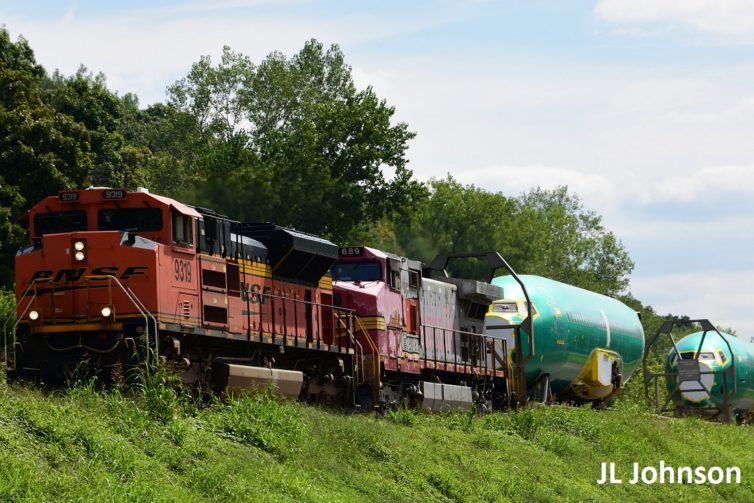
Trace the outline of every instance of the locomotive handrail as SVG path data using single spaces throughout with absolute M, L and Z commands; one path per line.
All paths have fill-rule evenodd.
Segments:
M 482 337 L 493 337 L 482 333 L 473 332 L 452 328 L 436 326 L 428 324 L 423 324 L 422 327 L 423 327 L 448 331 L 455 333 L 467 335 L 472 335 Z M 512 328 L 518 325 L 512 325 L 511 328 Z
M 134 301 L 138 303 L 146 314 L 152 319 L 154 325 L 155 333 L 154 335 L 155 339 L 155 357 L 159 357 L 159 332 L 158 323 L 156 319 L 153 314 L 149 311 L 143 303 L 133 291 L 130 287 L 126 286 L 127 292 L 131 294 Z M 148 337 L 148 326 L 145 330 Z
M 356 338 L 353 329 L 348 326 L 351 324 L 345 324 L 341 316 L 336 316 L 336 320 L 340 323 L 345 330 L 347 334 L 358 348 L 362 351 L 363 356 L 363 348 Z M 347 317 L 351 320 L 356 316 L 350 315 Z
M 326 308 L 332 309 L 333 313 L 343 313 L 348 316 L 357 317 L 354 309 L 346 308 L 334 305 L 335 304 L 327 304 L 313 301 L 309 301 L 302 299 L 293 298 L 269 292 L 265 293 L 257 293 L 260 299 L 264 299 L 268 298 L 281 300 L 284 302 L 293 302 L 295 306 L 296 304 L 303 305 L 308 304 L 315 307 Z M 260 311 L 258 312 L 260 323 L 261 324 L 263 314 L 260 306 Z M 273 316 L 272 325 L 273 323 L 272 332 L 274 335 L 275 322 Z M 286 332 L 282 335 L 287 336 L 287 327 L 284 325 Z M 250 320 L 250 313 L 246 315 Z M 247 305 L 250 303 L 247 299 Z M 285 308 L 285 304 L 283 304 L 283 308 Z M 247 307 L 247 313 L 249 310 Z M 297 327 L 297 322 L 295 322 Z M 321 339 L 321 336 L 318 341 Z
M 351 338 L 355 346 L 356 358 L 358 361 L 360 352 L 361 356 L 361 363 L 360 367 L 364 382 L 366 379 L 365 374 L 363 368 L 363 361 L 364 355 L 363 350 L 363 346 L 360 344 L 355 335 L 352 331 L 343 321 L 340 317 L 336 317 L 338 321 L 342 324 L 346 331 L 346 332 Z M 355 318 L 358 320 L 358 317 Z
M 149 345 L 149 318 L 151 318 L 157 332 L 157 323 L 154 317 L 146 308 L 137 296 L 120 282 L 118 278 L 112 275 L 88 275 L 83 278 L 89 287 L 88 280 L 95 279 L 108 279 L 108 288 L 113 280 L 117 284 L 143 317 L 145 321 L 145 333 L 147 345 Z M 53 281 L 49 278 L 38 278 L 31 281 L 21 298 L 26 299 L 30 290 L 34 289 L 34 295 L 31 296 L 26 306 L 16 320 L 13 326 L 13 343 L 14 349 L 16 342 L 16 331 L 19 323 L 26 315 L 33 302 L 38 296 L 36 288 L 38 282 L 47 282 L 54 286 Z M 6 368 L 13 371 L 15 368 L 15 363 L 13 368 L 9 368 L 8 363 L 7 338 L 7 324 L 12 317 L 9 317 L 4 324 L 4 336 L 5 342 L 4 357 Z M 159 342 L 156 332 L 155 337 L 155 357 L 159 356 Z
M 13 346 L 15 352 L 16 336 L 16 330 L 19 323 L 27 313 L 32 303 L 37 298 L 36 287 L 36 282 L 47 282 L 51 281 L 50 278 L 36 278 L 31 281 L 21 297 L 22 301 L 26 298 L 30 290 L 35 286 L 35 294 L 30 298 L 26 307 L 23 311 L 21 315 L 17 317 L 13 327 Z M 9 369 L 8 364 L 7 339 L 7 331 L 6 333 L 7 323 L 16 315 L 11 315 L 6 320 L 4 324 L 4 341 L 5 345 L 4 352 L 5 365 L 7 370 L 15 370 L 16 363 L 14 357 L 14 367 Z M 19 308 L 16 305 L 16 310 Z
M 335 304 L 328 304 L 288 297 L 281 295 L 271 293 L 258 293 L 260 298 L 266 297 L 277 298 L 292 301 L 296 303 L 306 304 L 310 304 L 316 306 L 332 307 L 333 308 L 342 311 L 350 312 L 355 314 L 355 310 L 350 308 L 346 308 L 334 305 Z
M 428 348 L 426 342 L 427 337 L 426 334 L 427 329 L 432 331 L 431 339 L 433 343 L 432 352 L 433 358 L 431 358 L 436 365 L 439 362 L 445 364 L 451 363 L 447 356 L 447 349 L 444 335 L 450 333 L 453 337 L 453 358 L 452 362 L 456 366 L 463 365 L 464 368 L 471 367 L 472 371 L 476 371 L 476 369 L 490 370 L 487 364 L 487 355 L 503 363 L 503 370 L 506 376 L 510 375 L 507 359 L 507 343 L 504 338 L 495 337 L 482 333 L 473 332 L 427 324 L 422 326 L 422 336 L 424 341 L 423 348 L 423 359 L 428 361 Z M 479 351 L 482 357 L 479 361 L 484 360 L 484 366 L 475 364 L 464 359 L 459 364 L 455 335 L 465 335 L 480 339 L 483 343 Z M 443 358 L 438 361 L 437 334 L 438 329 L 443 332 Z M 494 343 L 498 341 L 503 344 L 503 360 L 497 359 L 497 352 L 494 347 Z M 493 347 L 491 351 L 487 350 L 487 345 L 491 340 L 493 343 Z M 496 371 L 493 367 L 492 372 Z
M 340 324 L 345 330 L 354 345 L 356 360 L 359 360 L 359 369 L 362 374 L 362 382 L 366 382 L 366 375 L 363 364 L 364 356 L 364 352 L 363 347 L 356 336 L 353 328 L 346 324 L 343 320 L 343 316 L 335 316 L 336 322 Z M 354 310 L 348 309 L 342 309 L 345 313 L 347 318 L 351 320 L 355 319 L 357 324 L 361 325 L 361 329 L 365 334 L 365 338 L 368 340 L 373 351 L 373 366 L 375 361 L 379 362 L 379 357 L 376 346 L 369 335 L 359 317 L 355 315 Z M 330 307 L 332 307 L 334 312 L 342 310 L 334 305 L 318 304 L 308 301 L 301 302 Z M 373 397 L 376 400 L 378 387 L 374 385 L 373 390 Z M 379 369 L 375 374 L 376 384 L 379 384 Z M 358 378 L 358 372 L 355 372 L 356 377 Z M 378 362 L 377 364 L 377 369 L 380 367 Z
M 360 317 L 356 316 L 356 321 L 368 342 L 372 351 L 372 369 L 375 381 L 372 388 L 373 398 L 373 403 L 377 403 L 378 399 L 379 386 L 380 382 L 380 357 L 378 348 L 368 331 L 361 320 Z
M 270 299 L 270 318 L 266 322 L 271 324 L 270 332 L 274 344 L 278 326 L 275 315 L 276 307 L 275 299 L 282 303 L 282 318 L 283 344 L 287 345 L 289 336 L 286 316 L 292 302 L 293 309 L 294 337 L 297 345 L 300 340 L 298 306 L 311 306 L 315 308 L 313 314 L 319 321 L 326 308 L 329 312 L 328 319 L 333 322 L 327 335 L 332 338 L 330 345 L 337 345 L 340 351 L 344 350 L 342 337 L 338 332 L 343 328 L 346 332 L 346 338 L 345 349 L 354 353 L 352 361 L 352 374 L 356 380 L 356 384 L 366 381 L 366 372 L 364 364 L 364 348 L 355 335 L 353 323 L 354 318 L 361 325 L 361 320 L 356 315 L 354 309 L 344 308 L 331 303 L 328 304 L 299 298 L 271 292 L 258 292 L 260 306 L 255 315 L 256 320 L 258 316 L 260 341 L 264 331 L 265 319 L 263 304 L 266 299 Z M 314 323 L 316 327 L 316 334 L 307 332 L 306 337 L 308 343 L 316 337 L 316 346 L 319 350 L 326 332 L 318 321 Z M 247 337 L 251 338 L 251 314 L 249 292 L 246 292 L 247 320 Z M 377 348 L 366 331 L 368 340 L 374 352 L 373 364 L 379 369 L 379 361 Z M 376 378 L 379 383 L 379 370 L 376 370 Z
M 13 318 L 14 314 L 7 316 L 4 322 L 3 327 L 4 354 L 4 365 L 7 370 L 8 364 L 8 352 L 7 345 L 8 347 L 7 332 L 7 325 L 9 321 Z
M 155 326 L 155 358 L 159 357 L 159 338 L 157 335 L 157 322 L 155 318 L 146 308 L 137 296 L 120 282 L 118 278 L 112 275 L 89 275 L 84 277 L 87 279 L 104 279 L 106 278 L 115 280 L 115 282 L 121 289 L 145 319 L 145 332 L 147 347 L 147 353 L 149 346 L 149 318 L 151 318 Z
M 518 275 L 499 252 L 478 253 L 464 253 L 448 255 L 439 255 L 432 262 L 429 268 L 435 270 L 441 270 L 447 275 L 447 264 L 451 258 L 467 258 L 486 257 L 490 270 L 487 283 L 491 282 L 497 269 L 502 268 L 506 269 L 509 273 L 520 286 L 526 300 L 527 310 L 526 316 L 514 331 L 516 343 L 515 348 L 515 383 L 518 404 L 524 405 L 527 400 L 528 392 L 525 375 L 525 364 L 535 355 L 533 312 L 531 300 L 525 285 Z M 521 345 L 522 340 L 520 332 L 522 327 L 526 331 L 528 346 L 528 353 L 524 355 Z

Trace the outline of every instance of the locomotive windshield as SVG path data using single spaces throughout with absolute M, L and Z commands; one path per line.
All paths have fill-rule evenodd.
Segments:
M 40 214 L 36 215 L 34 219 L 34 232 L 37 237 L 47 234 L 63 233 L 87 230 L 87 216 L 85 211 L 66 211 L 64 212 L 55 212 Z
M 332 269 L 332 276 L 334 280 L 341 281 L 378 281 L 382 280 L 381 273 L 381 268 L 379 262 L 373 261 L 368 262 L 341 262 L 334 265 Z
M 113 209 L 103 209 L 98 212 L 98 226 L 99 230 L 121 230 L 144 231 L 160 231 L 163 227 L 161 208 L 115 208 Z

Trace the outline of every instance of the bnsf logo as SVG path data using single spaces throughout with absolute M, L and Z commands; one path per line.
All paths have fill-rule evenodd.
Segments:
M 241 296 L 243 302 L 248 302 L 252 304 L 261 303 L 259 304 L 264 304 L 273 289 L 269 286 L 263 286 L 259 284 L 253 284 L 249 285 L 245 283 L 241 283 Z
M 76 269 L 62 269 L 58 271 L 46 270 L 36 271 L 31 278 L 32 281 L 39 279 L 50 279 L 55 282 L 74 282 L 79 280 L 87 274 L 88 268 L 80 268 Z M 109 275 L 119 277 L 122 281 L 134 276 L 144 275 L 144 271 L 149 268 L 146 266 L 127 266 L 119 276 L 120 267 L 115 266 L 105 266 L 92 269 L 88 274 L 94 276 Z

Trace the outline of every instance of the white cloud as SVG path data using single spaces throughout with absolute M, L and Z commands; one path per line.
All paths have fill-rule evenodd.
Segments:
M 174 15 L 228 11 L 236 9 L 274 5 L 301 5 L 314 3 L 316 0 L 232 0 L 228 1 L 198 2 L 194 1 L 170 5 L 152 7 L 141 11 L 145 15 L 154 15 L 163 14 Z
M 145 104 L 163 100 L 165 87 L 188 72 L 192 63 L 207 54 L 217 59 L 224 44 L 259 61 L 272 51 L 280 51 L 289 55 L 300 50 L 306 40 L 315 38 L 327 45 L 337 43 L 343 46 L 356 46 L 447 23 L 453 18 L 449 12 L 432 13 L 419 19 L 394 18 L 385 12 L 356 12 L 344 11 L 339 15 L 309 15 L 281 9 L 280 3 L 269 0 L 246 1 L 238 0 L 207 5 L 195 3 L 174 6 L 90 15 L 70 8 L 57 18 L 27 18 L 0 12 L 0 18 L 13 36 L 22 35 L 29 41 L 39 62 L 49 69 L 59 69 L 65 74 L 73 74 L 82 63 L 94 72 L 102 72 L 107 76 L 109 87 L 121 92 L 136 92 Z M 305 4 L 314 2 L 290 0 L 285 4 Z
M 672 313 L 676 315 L 686 315 L 696 319 L 708 318 L 716 326 L 731 327 L 736 330 L 739 336 L 747 340 L 754 335 L 754 321 L 751 316 L 751 307 L 754 303 L 754 291 L 743 286 L 754 284 L 754 270 L 732 271 L 703 271 L 681 274 L 658 275 L 649 277 L 635 276 L 631 278 L 631 291 L 638 299 L 654 299 L 651 304 L 657 313 Z
M 661 188 L 655 190 L 655 197 L 668 201 L 679 202 L 689 202 L 706 198 L 718 198 L 722 199 L 735 195 L 745 194 L 754 196 L 754 164 L 734 166 L 720 166 L 706 167 L 694 172 L 691 176 L 670 178 L 663 183 Z
M 749 37 L 754 35 L 754 2 L 747 0 L 600 0 L 594 11 L 598 18 L 611 23 L 624 24 L 659 23 L 679 26 L 703 33 L 735 37 Z
M 416 47 L 380 51 L 370 42 L 395 39 L 397 35 L 448 22 L 448 10 L 427 19 L 408 17 L 389 23 L 379 21 L 382 14 L 344 12 L 338 16 L 309 17 L 271 8 L 267 0 L 237 1 L 208 5 L 199 3 L 86 17 L 71 9 L 57 18 L 42 20 L 3 16 L 13 34 L 24 33 L 44 66 L 72 74 L 82 62 L 95 71 L 104 71 L 112 89 L 137 92 L 144 105 L 164 98 L 164 87 L 184 75 L 201 54 L 218 56 L 224 43 L 258 61 L 274 49 L 293 54 L 309 37 L 342 44 L 359 86 L 370 84 L 396 109 L 396 117 L 418 132 L 409 152 L 412 167 L 420 178 L 455 173 L 462 181 L 516 194 L 537 185 L 547 188 L 565 184 L 582 196 L 587 207 L 610 213 L 616 206 L 648 204 L 664 200 L 685 202 L 704 197 L 706 188 L 737 194 L 751 194 L 754 147 L 749 136 L 754 127 L 754 64 L 696 69 L 680 73 L 670 69 L 501 55 L 492 57 L 416 53 Z M 689 3 L 710 9 L 709 2 L 636 1 L 636 11 L 648 18 Z M 599 14 L 615 20 L 630 18 L 622 2 L 604 0 L 597 7 Z
M 751 111 L 751 89 L 754 85 L 754 66 L 743 65 L 721 69 L 694 69 L 683 74 L 663 69 L 531 60 L 527 61 L 504 57 L 487 61 L 457 61 L 452 64 L 438 58 L 403 58 L 358 66 L 364 81 L 373 80 L 378 93 L 396 106 L 398 119 L 407 121 L 418 134 L 410 152 L 412 166 L 421 177 L 440 176 L 449 171 L 483 170 L 493 166 L 540 166 L 578 171 L 591 179 L 599 175 L 623 187 L 643 186 L 640 196 L 671 176 L 684 177 L 705 166 L 750 164 L 754 159 L 754 147 L 749 138 L 754 126 L 754 115 Z
M 525 166 L 499 165 L 461 171 L 455 177 L 464 184 L 473 184 L 481 188 L 491 191 L 500 191 L 510 195 L 526 192 L 535 187 L 550 190 L 560 186 L 568 186 L 569 190 L 588 200 L 593 203 L 598 202 L 604 207 L 617 199 L 615 183 L 602 175 L 586 173 L 578 170 L 536 165 Z
M 705 220 L 700 219 L 699 215 L 690 215 L 690 218 L 683 220 L 667 215 L 655 214 L 649 218 L 645 216 L 639 217 L 631 214 L 630 209 L 626 210 L 625 206 L 622 214 L 616 215 L 617 219 L 616 227 L 620 230 L 619 235 L 633 241 L 640 241 L 650 247 L 654 243 L 682 243 L 686 240 L 690 241 L 686 254 L 688 255 L 698 251 L 700 255 L 704 255 L 711 251 L 724 249 L 733 243 L 745 240 L 750 242 L 754 247 L 754 236 L 741 231 L 754 228 L 754 215 L 747 213 L 735 213 L 724 215 L 717 215 L 713 218 Z M 717 248 L 697 245 L 704 242 L 717 242 L 724 246 Z M 749 253 L 742 249 L 741 253 Z

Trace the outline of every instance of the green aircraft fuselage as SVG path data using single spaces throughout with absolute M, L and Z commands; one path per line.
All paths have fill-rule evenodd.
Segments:
M 526 287 L 533 305 L 534 345 L 533 355 L 525 365 L 526 384 L 531 387 L 542 375 L 549 375 L 551 390 L 560 399 L 574 397 L 590 400 L 601 400 L 617 392 L 639 366 L 644 347 L 644 332 L 637 312 L 613 298 L 538 276 L 522 275 L 520 278 Z M 486 316 L 486 333 L 499 335 L 507 339 L 509 352 L 514 353 L 514 340 L 511 330 L 494 329 L 506 323 L 519 325 L 526 315 L 526 303 L 522 289 L 512 276 L 504 276 L 493 279 L 492 284 L 503 287 L 504 299 L 494 302 Z M 529 352 L 528 343 L 524 335 L 522 347 L 524 356 Z

